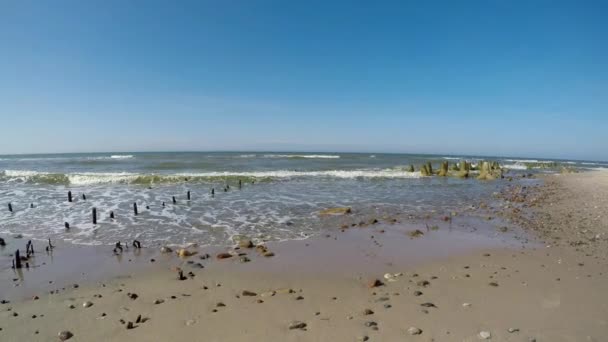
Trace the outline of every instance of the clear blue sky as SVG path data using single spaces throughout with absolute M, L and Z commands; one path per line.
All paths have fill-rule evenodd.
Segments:
M 121 1 L 46 1 L 0 0 L 0 153 L 180 150 L 279 150 L 413 152 L 608 159 L 608 1 L 523 1 L 501 0 L 467 1 Z

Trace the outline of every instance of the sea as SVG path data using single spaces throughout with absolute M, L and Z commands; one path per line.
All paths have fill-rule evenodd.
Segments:
M 116 242 L 137 239 L 147 245 L 182 245 L 192 243 L 217 246 L 231 245 L 238 235 L 266 241 L 304 239 L 335 228 L 319 214 L 321 210 L 334 207 L 351 207 L 354 215 L 365 217 L 391 217 L 400 219 L 427 213 L 448 213 L 461 210 L 490 197 L 506 185 L 506 180 L 482 181 L 452 177 L 422 177 L 418 171 L 410 172 L 409 167 L 431 162 L 436 169 L 445 160 L 452 164 L 464 160 L 475 164 L 482 160 L 499 161 L 506 175 L 524 183 L 530 180 L 521 176 L 532 173 L 557 173 L 564 169 L 580 170 L 608 168 L 607 162 L 490 157 L 368 153 L 268 152 L 134 152 L 130 153 L 101 153 L 14 155 L 0 156 L 0 237 L 20 235 L 24 238 L 62 240 L 73 244 L 94 245 L 112 245 Z M 72 193 L 72 202 L 68 201 L 68 192 Z M 93 223 L 93 209 L 97 214 Z

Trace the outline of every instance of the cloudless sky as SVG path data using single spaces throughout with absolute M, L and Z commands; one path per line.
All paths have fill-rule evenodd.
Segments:
M 58 152 L 214 150 L 274 150 L 406 152 L 499 155 L 608 160 L 608 1 L 524 1 L 502 0 L 466 1 L 126 1 L 52 1 L 0 0 L 0 154 Z

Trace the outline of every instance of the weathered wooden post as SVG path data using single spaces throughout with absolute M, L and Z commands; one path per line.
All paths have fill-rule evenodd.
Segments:
M 175 196 L 172 196 L 172 200 L 173 204 L 176 204 L 176 200 Z
M 93 224 L 96 224 L 97 222 L 97 211 L 95 207 L 93 208 L 92 209 L 92 220 Z
M 112 210 L 110 213 L 110 218 L 112 219 L 116 218 L 114 217 L 114 213 Z
M 70 226 L 68 222 L 64 222 L 64 225 L 65 229 L 70 229 Z
M 68 191 L 68 202 L 72 202 L 72 195 L 71 191 Z
M 187 200 L 191 200 L 191 192 L 189 191 L 187 191 Z
M 9 202 L 8 204 L 8 208 L 9 212 L 13 212 L 12 204 Z
M 15 252 L 15 268 L 17 269 L 21 269 L 22 267 L 20 253 L 21 252 L 17 249 Z
M 215 191 L 213 187 L 211 190 L 211 196 L 214 197 Z
M 82 197 L 83 198 L 81 199 L 86 200 L 86 196 L 83 192 Z
M 138 210 L 137 203 L 135 202 L 133 203 L 133 207 L 134 215 L 137 216 L 138 214 Z
M 30 208 L 34 208 L 34 204 L 32 202 L 30 205 Z
M 239 189 L 243 188 L 242 187 L 242 182 L 239 178 L 239 184 L 238 182 L 239 186 Z

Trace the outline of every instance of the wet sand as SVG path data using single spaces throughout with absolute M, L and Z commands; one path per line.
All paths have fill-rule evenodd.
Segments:
M 608 173 L 593 172 L 584 174 L 549 176 L 542 187 L 510 188 L 500 195 L 502 205 L 490 205 L 486 213 L 523 226 L 523 231 L 489 219 L 485 233 L 480 233 L 474 221 L 461 221 L 456 217 L 430 226 L 407 222 L 371 224 L 359 227 L 329 229 L 326 235 L 306 240 L 266 244 L 274 256 L 267 258 L 254 249 L 190 248 L 198 254 L 185 258 L 160 253 L 159 247 L 146 247 L 136 254 L 132 249 L 123 253 L 120 263 L 108 247 L 80 247 L 58 246 L 53 253 L 53 262 L 42 250 L 37 261 L 45 266 L 24 271 L 23 281 L 8 279 L 3 269 L 0 299 L 11 301 L 0 305 L 0 341 L 57 341 L 59 331 L 71 331 L 73 341 L 165 341 L 172 340 L 239 341 L 264 340 L 279 341 L 476 341 L 485 338 L 494 341 L 604 341 L 608 335 L 606 236 L 608 226 L 603 216 L 608 203 Z M 218 261 L 216 254 L 230 251 L 234 256 Z M 178 280 L 176 266 L 183 270 L 186 280 Z M 409 237 L 413 229 L 421 229 L 421 236 Z M 242 262 L 238 253 L 245 253 L 250 262 Z M 379 286 L 369 287 L 377 279 Z

